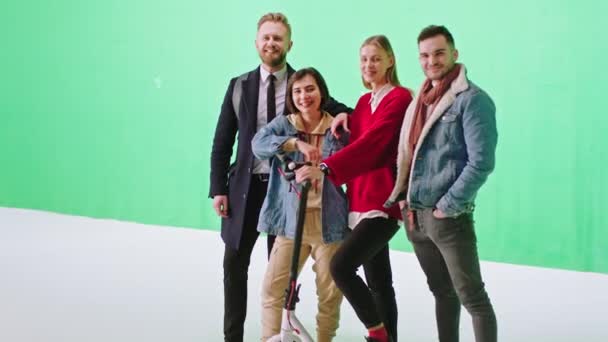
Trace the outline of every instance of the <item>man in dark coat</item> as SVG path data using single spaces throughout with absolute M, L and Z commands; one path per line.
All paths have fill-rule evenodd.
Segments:
M 280 13 L 267 13 L 259 19 L 255 45 L 261 60 L 261 65 L 255 69 L 231 80 L 223 102 L 215 133 L 211 156 L 210 195 L 213 200 L 213 208 L 222 219 L 221 235 L 225 245 L 223 264 L 224 274 L 224 341 L 243 342 L 244 324 L 246 314 L 248 269 L 253 248 L 259 234 L 257 228 L 259 214 L 266 192 L 269 169 L 268 161 L 261 161 L 254 158 L 251 147 L 251 141 L 256 132 L 277 115 L 285 114 L 285 98 L 288 78 L 295 71 L 286 63 L 286 56 L 292 46 L 291 29 L 286 17 Z M 350 108 L 330 98 L 324 109 L 334 115 L 344 112 L 351 112 Z M 234 143 L 238 131 L 238 139 L 236 160 L 230 164 Z M 269 235 L 267 248 L 270 254 L 274 237 Z

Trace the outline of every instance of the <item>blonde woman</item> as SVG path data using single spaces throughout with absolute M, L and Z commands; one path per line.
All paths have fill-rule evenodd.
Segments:
M 411 92 L 400 85 L 396 72 L 395 55 L 388 39 L 382 34 L 365 39 L 360 49 L 360 70 L 364 86 L 372 91 L 360 98 L 353 112 L 347 119 L 351 134 L 349 145 L 337 153 L 323 160 L 321 167 L 336 186 L 347 184 L 347 194 L 349 202 L 349 227 L 353 230 L 345 239 L 332 261 L 331 269 L 334 280 L 368 331 L 368 341 L 397 341 L 397 309 L 389 255 L 388 242 L 399 229 L 398 220 L 402 218 L 398 207 L 388 209 L 383 206 L 395 183 L 395 170 L 399 132 L 407 108 L 412 99 Z M 363 266 L 366 283 L 356 274 L 358 266 Z M 336 125 L 345 119 L 346 115 L 339 115 L 336 119 Z

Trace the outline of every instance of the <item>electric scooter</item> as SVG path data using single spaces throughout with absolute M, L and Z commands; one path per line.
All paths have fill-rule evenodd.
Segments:
M 283 308 L 280 333 L 267 340 L 267 342 L 315 342 L 297 317 L 295 311 L 296 304 L 299 300 L 299 292 L 301 284 L 297 284 L 298 271 L 299 265 L 299 258 L 301 247 L 308 193 L 311 186 L 311 182 L 307 180 L 302 183 L 297 210 L 297 214 L 296 229 L 289 282 L 286 291 L 285 303 Z M 300 167 L 306 165 L 310 165 L 310 163 L 296 163 L 284 155 L 276 155 L 283 165 L 283 170 L 282 174 L 287 181 L 291 181 L 296 178 L 294 171 Z

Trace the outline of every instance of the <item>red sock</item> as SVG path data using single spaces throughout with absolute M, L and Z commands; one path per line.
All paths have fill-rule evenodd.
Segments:
M 386 329 L 383 325 L 382 327 L 374 329 L 368 329 L 368 331 L 369 337 L 373 338 L 379 342 L 388 342 L 388 334 Z

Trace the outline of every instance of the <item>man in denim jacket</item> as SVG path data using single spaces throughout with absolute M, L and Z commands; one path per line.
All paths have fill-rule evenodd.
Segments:
M 407 233 L 436 301 L 436 317 L 440 342 L 455 342 L 459 340 L 460 302 L 472 316 L 476 342 L 493 342 L 497 340 L 497 326 L 495 314 L 481 277 L 473 220 L 474 200 L 478 191 L 494 168 L 497 137 L 494 103 L 486 93 L 467 79 L 464 65 L 455 62 L 458 56 L 453 37 L 444 26 L 430 26 L 422 30 L 418 38 L 420 64 L 427 78 L 406 113 L 400 136 L 396 184 L 385 206 L 391 206 L 400 200 Z

